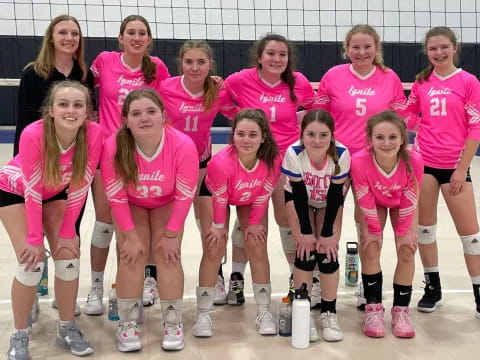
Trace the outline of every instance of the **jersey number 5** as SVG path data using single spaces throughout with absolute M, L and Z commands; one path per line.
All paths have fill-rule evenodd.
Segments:
M 366 109 L 367 111 L 366 105 L 367 99 L 363 98 L 356 98 L 356 108 L 355 112 L 357 116 L 364 116 L 366 113 Z

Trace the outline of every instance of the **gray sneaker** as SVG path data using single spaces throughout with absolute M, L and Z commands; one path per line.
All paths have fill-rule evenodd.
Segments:
M 71 320 L 65 327 L 59 327 L 58 329 L 56 343 L 57 345 L 69 348 L 72 354 L 78 356 L 84 356 L 92 354 L 94 351 L 89 342 L 85 339 L 83 334 L 78 328 L 76 324 L 75 320 Z
M 7 360 L 29 360 L 30 358 L 28 348 L 29 339 L 28 337 L 28 333 L 24 331 L 17 331 L 11 335 L 10 340 L 10 346 L 7 353 Z

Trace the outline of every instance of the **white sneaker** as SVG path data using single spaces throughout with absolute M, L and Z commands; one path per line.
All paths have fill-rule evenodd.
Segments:
M 273 316 L 267 306 L 266 308 L 260 309 L 256 319 L 256 326 L 259 334 L 262 335 L 276 335 L 277 333 L 277 324 Z
M 225 288 L 225 284 L 224 279 L 221 275 L 217 275 L 217 281 L 215 287 L 215 291 L 214 304 L 217 305 L 223 305 L 227 303 L 227 294 Z
M 40 311 L 39 304 L 39 297 L 37 293 L 32 307 L 31 314 L 31 322 L 33 323 L 37 321 L 39 312 Z
M 337 317 L 336 313 L 326 312 L 320 313 L 320 324 L 322 328 L 322 336 L 324 340 L 330 342 L 339 341 L 343 340 L 344 336 L 342 331 L 339 326 Z
M 146 306 L 150 306 L 154 304 L 156 299 L 158 298 L 157 285 L 157 281 L 152 277 L 146 277 L 144 281 L 143 298 L 143 305 Z
M 315 342 L 319 339 L 317 330 L 315 324 L 315 323 L 312 311 L 310 314 L 310 326 L 309 341 L 311 342 Z
M 80 316 L 82 312 L 81 313 L 81 309 L 78 303 L 76 301 L 75 305 L 74 316 Z M 52 308 L 59 310 L 58 309 L 58 305 L 55 298 L 54 298 L 52 302 Z
M 184 339 L 183 324 L 181 321 L 178 325 L 172 324 L 164 324 L 164 335 L 162 345 L 163 350 L 182 350 L 184 347 Z
M 310 295 L 311 305 L 311 309 L 320 309 L 321 305 L 321 293 L 320 282 L 318 278 L 314 277 L 313 276 L 313 281 Z
M 195 321 L 194 327 L 192 332 L 195 337 L 210 337 L 213 335 L 212 328 L 212 321 L 208 311 L 199 311 L 196 316 L 194 321 Z
M 139 332 L 135 321 L 126 321 L 124 322 L 120 322 L 116 333 L 117 343 L 117 349 L 121 352 L 128 352 L 137 351 L 141 349 L 141 344 L 139 336 Z
M 89 291 L 86 303 L 84 307 L 83 312 L 88 315 L 101 315 L 104 313 L 103 300 L 103 288 L 95 286 L 92 286 Z

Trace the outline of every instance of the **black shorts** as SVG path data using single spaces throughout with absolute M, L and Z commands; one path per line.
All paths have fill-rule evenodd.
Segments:
M 0 191 L 0 207 L 3 207 L 16 204 L 25 203 L 25 201 L 24 197 L 8 192 L 1 190 Z M 62 190 L 62 191 L 48 199 L 42 200 L 43 205 L 44 204 L 57 200 L 66 200 L 68 195 L 67 188 L 66 188 Z
M 212 195 L 208 188 L 207 187 L 205 182 L 205 178 L 204 178 L 201 184 L 199 192 L 199 196 L 209 196 L 211 197 Z
M 424 166 L 424 174 L 428 174 L 433 176 L 437 181 L 439 185 L 446 184 L 450 183 L 450 179 L 455 169 L 441 169 Z M 470 173 L 470 167 L 467 171 L 467 175 L 465 181 L 468 182 L 472 182 L 472 181 Z
M 200 162 L 199 163 L 199 169 L 201 169 L 206 168 L 208 163 L 211 159 L 211 154 L 208 158 Z

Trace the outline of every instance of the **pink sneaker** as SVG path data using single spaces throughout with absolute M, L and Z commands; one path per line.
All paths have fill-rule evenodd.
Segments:
M 384 315 L 384 309 L 382 303 L 375 304 L 366 304 L 365 309 L 365 315 L 364 326 L 363 331 L 366 336 L 378 338 L 385 336 Z
M 401 338 L 413 338 L 415 335 L 415 331 L 409 315 L 409 308 L 401 306 L 394 306 L 391 311 L 392 319 L 392 326 L 394 335 Z

